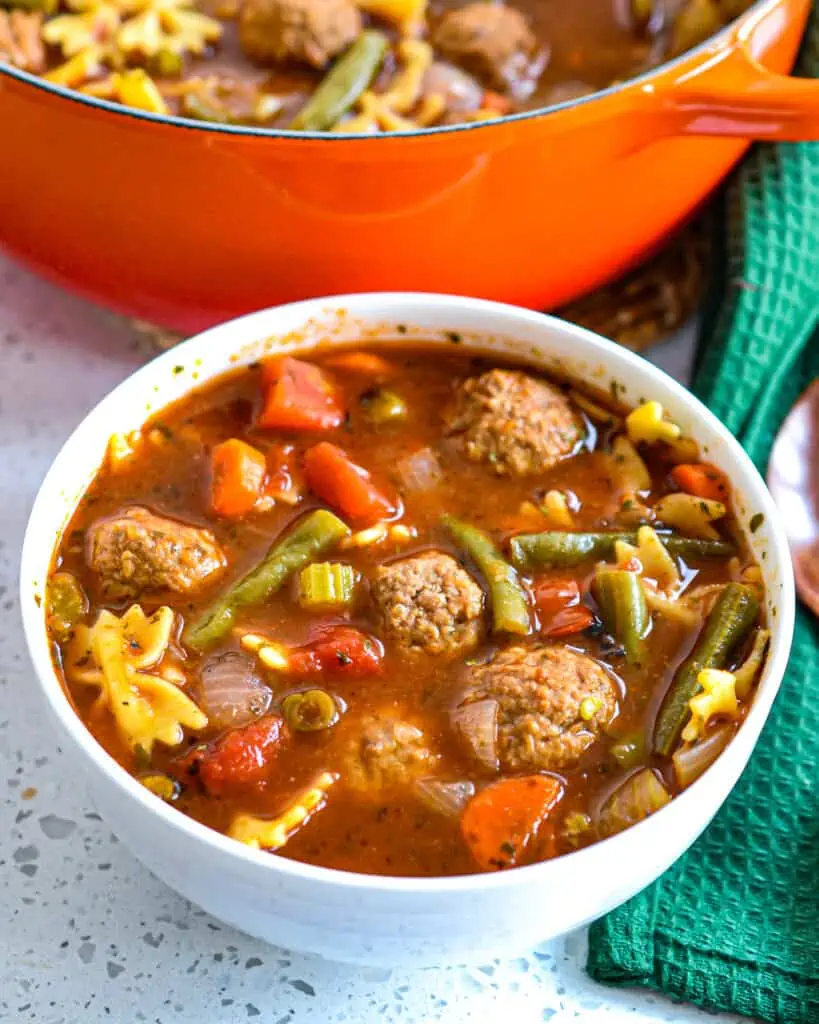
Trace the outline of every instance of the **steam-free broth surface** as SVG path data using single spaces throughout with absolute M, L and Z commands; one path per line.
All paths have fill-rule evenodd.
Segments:
M 448 352 L 421 346 L 341 350 L 326 348 L 232 372 L 156 415 L 137 437 L 112 439 L 108 460 L 77 509 L 56 555 L 49 599 L 55 658 L 79 714 L 110 754 L 177 810 L 249 844 L 309 863 L 380 875 L 448 875 L 503 868 L 567 853 L 653 813 L 705 768 L 733 734 L 753 693 L 732 671 L 764 650 L 758 570 L 747 559 L 732 519 L 729 485 L 655 409 L 638 417 L 526 368 L 507 367 L 454 343 Z M 313 541 L 326 529 L 340 534 L 299 557 L 278 587 L 248 601 L 248 584 L 235 585 L 300 530 Z M 629 535 L 588 555 L 563 550 L 587 533 Z M 729 632 L 719 660 L 702 656 L 703 638 L 718 628 Z M 232 587 L 243 599 L 226 614 Z M 693 677 L 685 660 L 700 649 Z

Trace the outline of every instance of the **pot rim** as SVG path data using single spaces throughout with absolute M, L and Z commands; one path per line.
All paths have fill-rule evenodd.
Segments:
M 533 120 L 542 116 L 585 105 L 647 83 L 660 74 L 681 65 L 709 49 L 715 42 L 723 40 L 736 30 L 736 26 L 768 7 L 774 9 L 782 0 L 757 0 L 747 10 L 706 40 L 680 55 L 623 82 L 606 87 L 589 95 L 548 106 L 506 115 L 493 120 L 424 128 L 409 132 L 369 133 L 345 133 L 296 131 L 239 125 L 214 124 L 174 115 L 159 114 L 121 105 L 105 99 L 89 96 L 64 86 L 49 82 L 34 74 L 0 63 L 0 76 L 4 75 L 57 97 L 124 117 L 193 131 L 222 134 L 230 136 L 304 140 L 341 143 L 382 139 L 414 139 L 423 137 L 489 130 L 502 124 Z
M 478 893 L 533 884 L 570 862 L 579 871 L 594 872 L 628 854 L 639 840 L 648 850 L 659 830 L 678 828 L 690 813 L 697 819 L 697 835 L 708 823 L 709 794 L 719 793 L 734 776 L 718 803 L 722 803 L 751 756 L 782 680 L 791 649 L 795 612 L 795 589 L 788 544 L 778 511 L 762 477 L 733 435 L 693 394 L 658 367 L 600 335 L 555 317 L 496 302 L 444 294 L 400 292 L 374 292 L 317 298 L 261 310 L 205 330 L 142 366 L 112 390 L 85 416 L 51 464 L 35 500 L 24 537 L 20 567 L 20 595 L 23 630 L 39 687 L 60 728 L 60 743 L 70 739 L 90 772 L 103 777 L 127 802 L 136 803 L 191 852 L 201 845 L 227 865 L 337 889 L 410 894 Z M 704 774 L 657 813 L 620 833 L 558 858 L 494 873 L 421 877 L 366 874 L 306 863 L 247 847 L 157 799 L 107 752 L 83 722 L 54 668 L 44 624 L 42 561 L 45 538 L 42 525 L 47 524 L 49 560 L 66 524 L 63 519 L 56 538 L 52 531 L 56 493 L 63 467 L 70 455 L 127 394 L 150 395 L 156 381 L 173 374 L 173 366 L 183 363 L 195 365 L 202 352 L 219 348 L 240 358 L 235 365 L 245 365 L 251 357 L 244 349 L 253 340 L 287 335 L 286 323 L 305 325 L 341 310 L 356 323 L 377 317 L 378 323 L 413 323 L 411 310 L 444 324 L 459 316 L 477 316 L 498 326 L 479 328 L 493 351 L 492 339 L 517 338 L 530 328 L 542 339 L 550 331 L 563 342 L 581 342 L 580 359 L 611 359 L 619 377 L 639 380 L 649 394 L 655 384 L 701 423 L 710 440 L 723 446 L 732 464 L 732 479 L 765 517 L 769 555 L 767 566 L 778 566 L 777 593 L 772 592 L 771 643 L 763 677 L 744 722 L 725 751 Z M 544 367 L 544 355 L 563 352 L 558 343 L 532 342 L 541 352 L 531 362 Z M 204 378 L 185 387 L 186 394 L 223 372 L 206 369 Z

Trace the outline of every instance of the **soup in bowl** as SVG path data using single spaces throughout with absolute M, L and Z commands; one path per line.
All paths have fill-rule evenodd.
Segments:
M 695 400 L 656 369 L 585 331 L 536 314 L 471 300 L 399 295 L 320 301 L 255 314 L 186 343 L 137 373 L 94 411 L 57 459 L 33 511 L 24 557 L 23 599 L 31 649 L 50 702 L 84 758 L 101 811 L 150 868 L 218 916 L 264 938 L 343 959 L 385 962 L 475 958 L 524 946 L 581 924 L 647 884 L 693 841 L 727 793 L 749 755 L 781 676 L 790 637 L 793 598 L 788 555 L 765 488 L 740 448 Z

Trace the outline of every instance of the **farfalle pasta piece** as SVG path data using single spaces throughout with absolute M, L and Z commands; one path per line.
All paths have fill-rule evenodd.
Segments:
M 615 545 L 615 555 L 618 567 L 636 571 L 644 578 L 654 582 L 658 591 L 666 595 L 673 594 L 680 586 L 680 578 L 676 563 L 660 540 L 654 529 L 648 526 L 643 526 L 638 530 L 636 547 L 618 539 Z
M 209 45 L 218 41 L 221 37 L 223 29 L 218 21 L 193 9 L 191 0 L 125 0 L 124 8 L 130 15 L 117 33 L 116 44 L 124 54 L 138 53 L 146 57 L 153 57 L 161 53 L 201 55 Z
M 701 689 L 689 702 L 691 716 L 682 733 L 682 738 L 685 743 L 693 743 L 701 738 L 710 719 L 717 716 L 733 719 L 737 717 L 738 707 L 736 688 L 736 679 L 733 673 L 715 669 L 703 669 L 696 677 Z
M 727 507 L 723 503 L 680 492 L 666 495 L 653 506 L 655 517 L 666 525 L 678 529 L 687 536 L 703 539 L 718 539 L 719 535 L 712 525 L 713 522 L 724 517 L 727 513 Z
M 93 626 L 79 625 L 66 651 L 65 672 L 72 681 L 101 687 L 98 705 L 106 707 L 114 717 L 121 735 L 132 749 L 140 748 L 149 754 L 156 742 L 175 747 L 184 740 L 184 728 L 200 730 L 207 725 L 207 717 L 178 686 L 158 674 L 151 674 L 147 669 L 157 666 L 166 655 L 174 622 L 174 613 L 169 607 L 162 607 L 149 618 L 138 605 L 133 605 L 120 618 L 107 610 L 102 611 Z
M 292 799 L 282 813 L 271 819 L 263 819 L 247 814 L 240 814 L 235 818 L 228 831 L 228 835 L 236 840 L 256 849 L 275 850 L 284 846 L 288 840 L 309 818 L 313 814 L 323 806 L 327 798 L 327 792 L 337 779 L 337 774 L 323 771 L 310 786 Z
M 42 28 L 42 39 L 51 46 L 58 47 L 64 57 L 70 58 L 92 48 L 100 47 L 112 39 L 121 23 L 121 11 L 112 3 L 101 3 L 85 6 L 75 2 L 70 5 L 72 13 L 62 14 L 48 21 Z

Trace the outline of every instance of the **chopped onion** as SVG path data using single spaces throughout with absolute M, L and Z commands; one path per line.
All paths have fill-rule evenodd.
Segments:
M 208 717 L 210 726 L 218 730 L 235 727 L 251 721 L 266 712 L 272 700 L 272 691 L 255 673 L 252 662 L 239 652 L 233 651 L 216 655 L 207 661 L 200 671 L 203 709 Z
M 401 488 L 408 492 L 429 490 L 437 486 L 442 477 L 442 469 L 435 453 L 430 448 L 423 448 L 399 461 L 396 466 L 396 472 Z
M 426 73 L 423 85 L 423 95 L 439 95 L 445 100 L 447 113 L 468 113 L 479 109 L 483 101 L 484 89 L 472 76 L 451 64 L 437 60 L 430 67 Z
M 475 785 L 469 781 L 444 782 L 435 778 L 419 779 L 415 784 L 415 789 L 418 796 L 427 807 L 448 817 L 455 818 L 460 816 L 466 805 L 475 793 Z
M 702 740 L 691 746 L 681 748 L 675 752 L 672 758 L 677 782 L 681 788 L 686 788 L 706 771 L 725 748 L 735 731 L 731 725 L 725 724 L 716 729 Z
M 497 748 L 497 728 L 498 706 L 495 700 L 485 699 L 470 703 L 462 704 L 451 711 L 451 722 L 456 733 L 476 760 L 492 772 L 497 772 L 499 767 Z
M 628 778 L 603 805 L 599 815 L 599 831 L 602 836 L 611 836 L 642 820 L 661 808 L 672 799 L 664 785 L 651 769 L 643 768 Z

